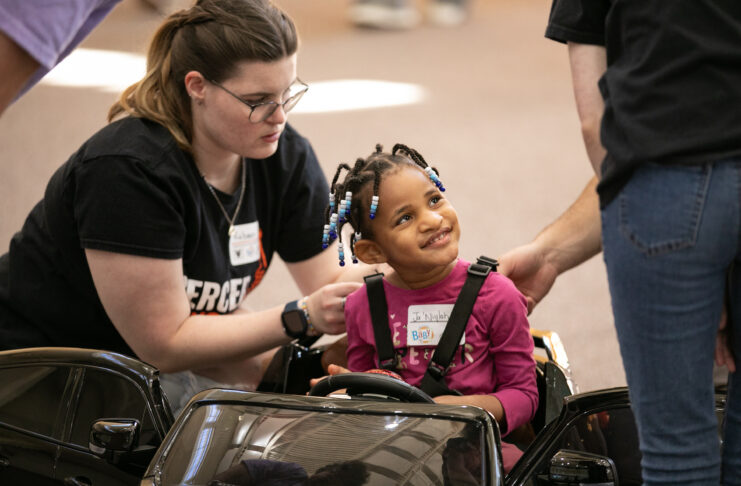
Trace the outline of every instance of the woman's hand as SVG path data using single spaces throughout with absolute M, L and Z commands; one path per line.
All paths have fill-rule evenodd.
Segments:
M 361 287 L 361 284 L 357 282 L 344 282 L 325 285 L 310 295 L 307 300 L 308 311 L 313 325 L 320 332 L 333 335 L 345 332 L 344 303 L 346 296 Z

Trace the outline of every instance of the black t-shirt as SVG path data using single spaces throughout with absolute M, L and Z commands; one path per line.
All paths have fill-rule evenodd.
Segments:
M 126 118 L 108 125 L 91 138 L 52 176 L 42 201 L 32 210 L 21 231 L 12 239 L 9 253 L 0 257 L 0 349 L 33 346 L 70 346 L 106 349 L 134 355 L 109 320 L 97 295 L 83 249 L 96 249 L 119 253 L 183 261 L 184 284 L 193 313 L 228 313 L 234 310 L 248 292 L 260 282 L 275 251 L 287 262 L 299 262 L 322 252 L 321 239 L 328 187 L 309 142 L 287 125 L 275 154 L 264 160 L 245 159 L 246 191 L 232 238 L 228 234 L 229 224 L 190 156 L 179 148 L 169 132 L 159 124 L 139 118 Z M 216 193 L 230 217 L 234 214 L 241 190 L 234 194 Z
M 557 41 L 604 45 L 607 52 L 607 71 L 598 84 L 606 104 L 600 136 L 609 155 L 603 165 L 602 180 L 598 188 L 603 205 L 610 201 L 627 181 L 635 167 L 644 162 L 671 164 L 702 164 L 741 154 L 741 11 L 741 0 L 554 0 L 545 36 Z

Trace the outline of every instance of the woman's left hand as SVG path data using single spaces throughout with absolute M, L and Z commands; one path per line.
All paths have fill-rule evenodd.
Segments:
M 325 285 L 310 295 L 307 299 L 307 305 L 310 318 L 314 327 L 320 332 L 333 335 L 345 332 L 344 302 L 347 295 L 348 295 L 362 286 L 359 282 L 344 282 Z

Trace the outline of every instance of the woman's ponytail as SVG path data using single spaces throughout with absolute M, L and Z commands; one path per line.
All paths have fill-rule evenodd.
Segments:
M 296 53 L 298 41 L 294 24 L 286 15 L 267 0 L 199 0 L 194 7 L 171 14 L 154 34 L 147 56 L 147 72 L 141 80 L 127 88 L 108 112 L 109 121 L 123 114 L 150 119 L 166 127 L 182 149 L 191 152 L 192 130 L 191 103 L 184 84 L 185 75 L 191 71 L 198 71 L 206 78 L 219 82 L 233 74 L 238 63 L 245 61 L 273 62 Z

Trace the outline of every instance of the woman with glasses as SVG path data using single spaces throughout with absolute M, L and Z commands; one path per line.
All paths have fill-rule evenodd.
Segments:
M 309 87 L 297 77 L 297 36 L 292 20 L 266 0 L 200 0 L 194 7 L 170 15 L 156 33 L 149 48 L 146 77 L 126 90 L 109 112 L 109 124 L 93 136 L 53 175 L 42 201 L 32 211 L 23 228 L 11 241 L 9 253 L 0 257 L 0 349 L 40 346 L 66 346 L 105 349 L 133 355 L 158 367 L 164 373 L 163 384 L 175 409 L 194 392 L 218 383 L 253 389 L 261 379 L 261 363 L 269 350 L 305 335 L 338 334 L 344 331 L 343 300 L 360 285 L 340 269 L 332 252 L 322 250 L 321 238 L 328 187 L 310 144 L 287 123 L 287 115 Z M 245 296 L 261 281 L 276 251 L 283 259 L 304 298 L 276 308 L 251 313 L 245 310 Z

